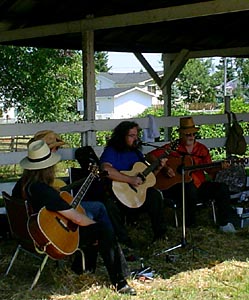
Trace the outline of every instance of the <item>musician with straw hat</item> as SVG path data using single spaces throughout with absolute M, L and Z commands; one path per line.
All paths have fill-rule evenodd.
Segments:
M 108 227 L 93 220 L 87 217 L 81 206 L 74 206 L 75 201 L 68 202 L 68 196 L 51 187 L 51 183 L 53 183 L 55 174 L 55 166 L 60 160 L 60 156 L 57 152 L 52 152 L 44 140 L 38 140 L 30 143 L 28 147 L 28 153 L 26 157 L 21 160 L 20 165 L 24 170 L 21 178 L 16 184 L 13 190 L 13 195 L 19 197 L 25 197 L 28 201 L 35 213 L 42 215 L 41 211 L 53 212 L 57 214 L 56 222 L 60 224 L 60 233 L 63 232 L 67 238 L 67 234 L 74 234 L 76 227 L 69 224 L 74 223 L 79 230 L 79 248 L 85 249 L 94 245 L 97 247 L 102 257 L 108 272 L 112 284 L 119 293 L 132 295 L 136 294 L 135 290 L 129 286 L 123 274 L 120 254 L 120 250 L 113 232 Z M 78 265 L 77 274 L 83 273 L 83 260 L 80 261 L 78 256 L 76 256 L 77 262 L 72 262 Z M 52 213 L 50 221 L 55 220 Z M 67 222 L 68 219 L 72 222 Z M 47 218 L 51 216 L 48 214 Z

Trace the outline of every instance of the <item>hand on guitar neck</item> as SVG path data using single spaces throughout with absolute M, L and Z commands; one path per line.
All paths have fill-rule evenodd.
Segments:
M 220 161 L 217 161 L 205 164 L 195 165 L 191 156 L 187 155 L 186 156 L 176 157 L 172 156 L 168 157 L 167 167 L 164 168 L 157 174 L 155 187 L 159 189 L 164 190 L 169 188 L 178 183 L 182 182 L 182 168 L 185 167 L 185 182 L 190 182 L 192 179 L 191 172 L 197 170 L 203 170 L 207 171 L 211 177 L 214 177 L 220 169 L 226 169 L 230 167 L 234 163 L 245 163 L 245 159 L 236 159 Z

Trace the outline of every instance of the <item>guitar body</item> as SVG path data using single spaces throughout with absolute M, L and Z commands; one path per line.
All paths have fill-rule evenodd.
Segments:
M 60 259 L 68 255 L 72 254 L 77 250 L 79 243 L 79 226 L 69 220 L 60 214 L 56 212 L 50 211 L 43 207 L 38 213 L 31 216 L 28 223 L 28 230 L 37 247 L 40 251 L 45 252 L 53 259 Z M 70 204 L 71 204 L 73 197 L 67 192 L 61 192 L 60 194 L 63 199 Z M 84 213 L 83 207 L 79 206 L 76 209 L 81 212 Z
M 182 166 L 192 166 L 193 164 L 192 158 L 190 156 L 186 155 L 187 156 L 178 157 L 170 156 L 168 157 L 167 166 L 171 167 L 174 171 L 176 175 L 173 177 L 169 177 L 166 173 L 166 168 L 162 168 L 160 172 L 157 174 L 155 188 L 159 189 L 160 190 L 165 190 L 169 188 L 178 183 L 182 183 Z M 185 182 L 190 182 L 192 179 L 190 173 L 191 172 L 185 171 Z
M 131 208 L 137 208 L 141 206 L 145 201 L 147 188 L 151 187 L 155 185 L 156 181 L 155 175 L 151 172 L 146 176 L 145 180 L 142 184 L 137 187 L 133 187 L 131 186 L 127 183 L 115 181 L 112 182 L 112 189 L 117 198 L 125 205 Z M 121 173 L 131 176 L 135 176 L 142 173 L 147 167 L 144 163 L 140 162 L 138 162 L 133 165 L 133 167 L 131 171 L 121 171 Z

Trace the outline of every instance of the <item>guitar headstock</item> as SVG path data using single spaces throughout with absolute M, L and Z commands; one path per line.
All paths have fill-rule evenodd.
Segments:
M 99 166 L 95 164 L 90 163 L 88 169 L 92 175 L 96 176 L 95 177 L 99 176 Z
M 106 177 L 108 176 L 108 172 L 106 171 L 104 171 L 100 170 L 99 166 L 95 164 L 90 163 L 88 169 L 92 175 L 94 175 L 96 177 Z

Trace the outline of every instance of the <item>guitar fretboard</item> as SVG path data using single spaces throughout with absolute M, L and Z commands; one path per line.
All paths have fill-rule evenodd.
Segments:
M 76 209 L 82 199 L 85 195 L 88 189 L 95 178 L 95 174 L 94 174 L 91 172 L 86 179 L 74 198 L 71 204 L 71 206 Z

